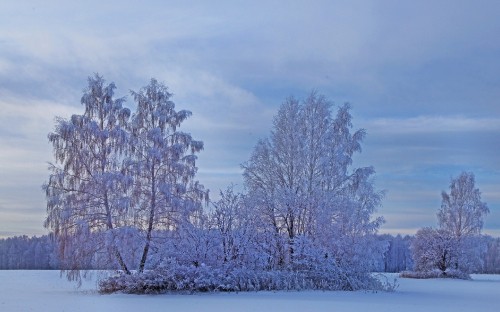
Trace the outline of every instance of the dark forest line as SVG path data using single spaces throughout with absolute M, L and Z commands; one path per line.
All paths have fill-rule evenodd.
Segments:
M 58 257 L 58 248 L 57 243 L 51 235 L 35 236 L 31 237 L 24 235 L 0 239 L 0 270 L 57 270 L 70 269 L 62 267 L 61 263 Z M 373 266 L 372 270 L 375 272 L 400 272 L 414 269 L 414 262 L 410 246 L 414 236 L 404 235 L 377 234 L 376 237 L 377 241 L 382 242 L 386 244 L 386 250 L 381 256 L 373 260 Z M 481 256 L 482 264 L 482 268 L 474 273 L 495 274 L 500 274 L 500 239 L 483 234 L 484 251 Z M 100 267 L 92 265 L 87 269 L 109 269 L 113 270 L 119 268 L 112 265 L 108 267 Z

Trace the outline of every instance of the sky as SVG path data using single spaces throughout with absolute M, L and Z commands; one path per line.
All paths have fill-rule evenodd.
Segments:
M 450 180 L 464 171 L 472 172 L 491 213 L 485 218 L 483 232 L 500 237 L 500 39 L 500 1 L 268 1 L 1 1 L 0 6 L 0 237 L 47 234 L 43 224 L 47 208 L 41 186 L 48 178 L 47 163 L 54 159 L 46 134 L 53 131 L 56 115 L 65 118 L 84 112 L 80 100 L 89 76 L 98 73 L 117 85 L 116 96 L 127 96 L 126 106 L 135 109 L 129 90 L 139 90 L 154 77 L 168 86 L 177 108 L 191 110 L 193 115 L 181 128 L 206 144 L 198 159 L 198 180 L 211 190 L 212 197 L 232 183 L 243 188 L 241 164 L 248 160 L 257 140 L 269 136 L 273 117 L 286 97 L 304 98 L 314 89 L 337 105 L 351 102 L 354 128 L 367 130 L 362 153 L 354 157 L 354 167 L 375 166 L 375 186 L 388 192 L 377 213 L 387 220 L 379 232 L 410 234 L 425 226 L 436 226 L 442 191 L 449 191 Z

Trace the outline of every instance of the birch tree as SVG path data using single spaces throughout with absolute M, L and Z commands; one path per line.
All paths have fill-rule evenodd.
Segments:
M 417 273 L 425 275 L 434 270 L 438 270 L 442 276 L 454 275 L 467 278 L 469 273 L 480 270 L 483 264 L 482 256 L 486 251 L 487 247 L 484 239 L 480 236 L 483 225 L 483 218 L 489 211 L 487 204 L 481 201 L 481 193 L 475 186 L 475 178 L 473 173 L 463 172 L 458 177 L 451 180 L 450 187 L 450 193 L 442 192 L 442 203 L 438 213 L 439 229 L 426 228 L 419 230 L 412 244 L 412 253 L 415 261 Z
M 458 177 L 451 180 L 450 187 L 450 193 L 442 192 L 442 203 L 438 215 L 439 224 L 441 229 L 448 231 L 457 238 L 470 235 L 480 234 L 483 226 L 483 217 L 490 212 L 486 203 L 481 201 L 481 194 L 478 188 L 475 187 L 475 177 L 473 173 L 467 172 L 462 172 Z
M 107 84 L 101 76 L 96 74 L 88 79 L 88 84 L 81 99 L 85 112 L 81 115 L 72 115 L 70 119 L 57 118 L 54 132 L 49 133 L 48 138 L 53 148 L 55 163 L 49 163 L 50 178 L 43 186 L 47 200 L 47 217 L 45 221 L 45 227 L 54 232 L 60 243 L 60 252 L 64 262 L 63 266 L 69 268 L 69 274 L 77 274 L 79 269 L 89 267 L 96 252 L 109 254 L 108 259 L 115 262 L 124 272 L 130 272 L 119 247 L 115 241 L 116 229 L 129 225 L 127 217 L 130 199 L 127 195 L 131 184 L 131 178 L 123 173 L 122 160 L 128 145 L 129 137 L 125 127 L 130 115 L 129 109 L 123 107 L 124 98 L 114 98 L 115 83 Z
M 134 209 L 134 217 L 136 224 L 144 234 L 144 246 L 138 270 L 140 272 L 144 271 L 152 243 L 154 231 L 176 230 L 184 222 L 188 222 L 190 216 L 201 209 L 202 201 L 208 199 L 208 194 L 198 182 L 194 180 L 197 169 L 196 165 L 197 153 L 203 149 L 203 142 L 195 140 L 189 134 L 179 130 L 181 123 L 191 116 L 191 112 L 186 110 L 177 111 L 166 86 L 152 78 L 150 83 L 138 92 L 131 92 L 137 105 L 137 111 L 132 115 L 131 131 L 130 156 L 128 160 L 128 166 L 134 179 L 132 202 Z
M 69 119 L 57 118 L 55 130 L 48 137 L 53 146 L 55 163 L 49 165 L 50 174 L 49 181 L 43 185 L 47 199 L 47 217 L 44 225 L 58 237 L 63 266 L 69 269 L 69 278 L 78 278 L 79 269 L 100 267 L 107 268 L 115 266 L 127 274 L 131 274 L 131 268 L 143 272 L 149 257 L 155 231 L 163 234 L 174 231 L 201 209 L 202 201 L 208 198 L 208 193 L 194 178 L 197 170 L 195 154 L 203 149 L 203 143 L 193 139 L 189 134 L 179 130 L 181 123 L 192 114 L 185 110 L 176 111 L 166 86 L 152 79 L 149 85 L 136 92 L 131 92 L 138 107 L 132 116 L 129 109 L 123 107 L 124 98 L 114 99 L 115 84 L 107 85 L 102 77 L 96 74 L 88 79 L 88 86 L 84 91 L 81 102 L 84 106 L 84 114 L 74 115 Z M 138 246 L 142 246 L 138 257 Z
M 352 132 L 350 106 L 346 104 L 338 108 L 337 115 L 333 116 L 331 103 L 324 97 L 313 93 L 303 102 L 290 97 L 283 103 L 274 119 L 270 138 L 259 141 L 252 154 L 249 161 L 243 164 L 245 184 L 262 219 L 264 228 L 273 238 L 275 245 L 272 258 L 278 257 L 275 265 L 282 266 L 294 256 L 294 243 L 297 237 L 304 236 L 318 242 L 340 256 L 350 246 L 361 246 L 361 240 L 367 235 L 375 233 L 382 222 L 380 218 L 372 219 L 372 214 L 381 203 L 383 193 L 374 189 L 371 177 L 375 171 L 372 167 L 351 169 L 353 154 L 361 151 L 361 142 L 365 134 L 363 129 Z M 358 248 L 358 253 L 364 248 Z

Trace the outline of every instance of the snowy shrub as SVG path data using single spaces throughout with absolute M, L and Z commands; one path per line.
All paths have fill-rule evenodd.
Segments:
M 424 271 L 404 271 L 399 274 L 400 277 L 405 278 L 427 279 L 434 278 L 450 278 L 467 279 L 465 280 L 471 279 L 469 274 L 462 272 L 462 271 L 450 269 L 443 271 L 436 269 L 432 270 Z
M 394 286 L 371 276 L 341 269 L 334 264 L 328 267 L 305 270 L 275 270 L 271 271 L 239 269 L 235 268 L 186 265 L 181 265 L 171 259 L 157 269 L 137 274 L 119 274 L 99 281 L 99 292 L 104 293 L 118 292 L 140 294 L 171 292 L 211 292 L 215 291 L 232 292 L 245 291 L 306 290 L 358 290 L 362 289 L 383 290 L 392 290 Z

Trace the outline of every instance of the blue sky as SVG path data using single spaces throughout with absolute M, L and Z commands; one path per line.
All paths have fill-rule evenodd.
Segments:
M 193 116 L 182 128 L 205 142 L 205 149 L 199 156 L 199 180 L 215 194 L 231 183 L 242 185 L 240 164 L 248 159 L 257 140 L 269 134 L 272 118 L 282 101 L 291 94 L 302 99 L 314 88 L 338 105 L 348 101 L 353 105 L 354 127 L 368 130 L 362 154 L 356 156 L 354 166 L 373 165 L 377 171 L 376 186 L 388 192 L 379 213 L 387 220 L 380 232 L 413 233 L 420 227 L 437 225 L 436 213 L 440 205 L 440 192 L 448 189 L 450 179 L 465 170 L 474 172 L 478 186 L 491 211 L 485 220 L 484 232 L 500 236 L 500 41 L 500 1 L 264 1 L 260 3 L 233 1 L 88 1 L 77 3 L 66 1 L 2 1 L 0 5 L 0 205 L 0 236 L 44 234 L 45 199 L 40 186 L 48 177 L 47 162 L 53 160 L 46 134 L 53 129 L 55 116 L 67 117 L 82 113 L 80 98 L 88 76 L 98 71 L 107 81 L 116 83 L 118 96 L 128 95 L 128 89 L 137 90 L 154 77 L 168 85 L 178 108 L 192 110 Z M 127 105 L 134 107 L 130 96 Z

